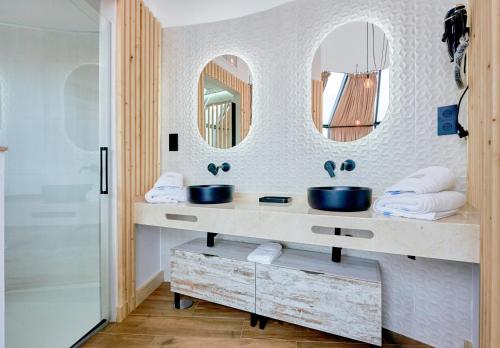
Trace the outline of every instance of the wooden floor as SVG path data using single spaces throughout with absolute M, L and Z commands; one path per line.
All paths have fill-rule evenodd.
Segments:
M 189 309 L 176 311 L 173 307 L 173 295 L 170 291 L 168 283 L 164 283 L 127 318 L 121 323 L 113 323 L 88 341 L 83 347 L 88 348 L 121 347 L 127 348 L 178 347 L 187 348 L 204 347 L 231 348 L 236 347 L 261 348 L 365 348 L 374 346 L 290 324 L 270 320 L 264 331 L 251 327 L 248 313 L 225 307 L 204 301 L 194 300 L 194 305 Z M 425 348 L 430 347 L 421 343 L 392 333 L 384 330 L 383 347 L 390 348 Z

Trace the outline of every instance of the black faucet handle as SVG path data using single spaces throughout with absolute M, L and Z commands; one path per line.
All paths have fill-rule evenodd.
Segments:
M 219 167 L 223 170 L 221 171 L 228 172 L 230 169 L 231 168 L 229 163 L 225 162 Z
M 217 175 L 219 168 L 220 167 L 217 167 L 214 163 L 210 163 L 207 168 L 209 172 L 213 174 L 215 176 Z
M 328 173 L 330 176 L 331 177 L 335 177 L 335 170 L 336 166 L 334 162 L 330 160 L 331 161 L 326 161 L 324 164 L 324 168 Z
M 341 166 L 340 170 L 343 171 L 352 171 L 354 170 L 356 166 L 355 161 L 349 159 L 345 161 L 344 161 Z

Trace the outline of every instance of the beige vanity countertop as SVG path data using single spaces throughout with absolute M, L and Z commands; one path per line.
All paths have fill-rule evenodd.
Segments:
M 468 262 L 479 263 L 479 250 L 480 238 L 479 227 L 480 219 L 478 211 L 470 207 L 463 208 L 457 215 L 437 221 L 426 221 L 391 217 L 375 214 L 370 210 L 363 212 L 330 212 L 311 209 L 308 204 L 305 195 L 292 195 L 292 202 L 288 204 L 275 204 L 259 203 L 258 198 L 267 194 L 236 194 L 234 201 L 226 204 L 208 205 L 200 205 L 187 203 L 169 204 L 150 204 L 138 199 L 135 205 L 135 223 L 139 224 L 225 234 L 237 236 L 260 238 L 289 242 L 354 249 Z M 335 227 L 344 229 L 370 231 L 361 233 L 362 237 L 349 231 L 354 237 L 332 234 Z

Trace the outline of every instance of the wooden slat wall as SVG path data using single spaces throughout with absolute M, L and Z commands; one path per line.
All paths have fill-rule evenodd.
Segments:
M 500 347 L 500 184 L 500 28 L 500 0 L 470 0 L 470 24 L 471 28 L 470 45 L 468 52 L 469 80 L 468 117 L 468 125 L 470 134 L 468 142 L 468 171 L 469 201 L 481 210 L 481 310 L 480 319 L 481 325 L 480 344 L 481 348 L 489 348 Z
M 316 127 L 321 134 L 323 130 L 322 127 L 323 119 L 322 121 L 323 107 L 323 98 L 322 100 L 323 92 L 323 82 L 320 80 L 312 80 L 312 113 L 313 121 Z
M 117 136 L 118 180 L 117 204 L 118 264 L 117 320 L 121 320 L 136 307 L 135 256 L 135 232 L 133 214 L 133 204 L 136 197 L 142 195 L 152 187 L 160 172 L 160 118 L 159 113 L 161 45 L 161 26 L 141 0 L 117 0 Z
M 205 139 L 211 146 L 219 148 L 229 148 L 233 145 L 231 144 L 232 136 L 232 130 L 233 126 L 232 121 L 232 106 L 230 102 L 221 102 L 223 103 L 209 104 L 205 109 L 205 118 L 203 121 L 205 125 L 205 134 L 209 134 Z M 215 132 L 216 139 L 211 138 Z
M 240 131 L 241 139 L 244 139 L 248 133 L 250 128 L 252 115 L 252 86 L 233 75 L 229 72 L 213 62 L 209 62 L 200 75 L 198 86 L 198 123 L 201 135 L 205 138 L 204 129 L 204 82 L 205 76 L 208 76 L 240 94 L 241 98 L 241 123 Z

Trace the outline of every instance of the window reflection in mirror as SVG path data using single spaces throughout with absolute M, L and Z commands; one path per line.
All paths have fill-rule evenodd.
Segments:
M 250 130 L 252 118 L 252 76 L 248 66 L 241 58 L 231 55 L 224 55 L 214 59 L 205 66 L 199 78 L 198 93 L 198 124 L 200 133 L 204 140 L 210 145 L 217 148 L 230 148 L 239 144 L 247 135 Z
M 385 34 L 378 26 L 365 22 L 353 22 L 337 28 L 325 38 L 314 57 L 312 72 L 312 115 L 315 126 L 326 138 L 343 142 L 354 141 L 370 134 L 383 122 L 389 105 L 389 94 L 390 78 L 389 43 Z

